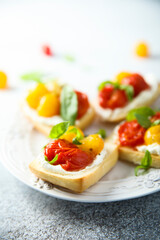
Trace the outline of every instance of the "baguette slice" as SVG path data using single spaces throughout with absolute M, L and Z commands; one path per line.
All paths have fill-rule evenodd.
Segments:
M 44 180 L 52 183 L 58 186 L 60 186 L 71 190 L 75 192 L 82 192 L 92 185 L 94 184 L 108 172 L 113 168 L 117 161 L 118 157 L 118 147 L 111 141 L 106 139 L 105 144 L 106 154 L 103 160 L 100 164 L 93 166 L 93 168 L 86 169 L 81 171 L 74 172 L 74 174 L 71 173 L 73 172 L 69 172 L 69 174 L 64 174 L 55 172 L 51 172 L 43 168 L 38 159 L 33 160 L 30 164 L 29 167 L 32 172 L 38 177 Z
M 22 105 L 22 110 L 24 114 L 29 120 L 38 131 L 47 136 L 48 136 L 53 126 L 37 121 L 30 115 L 28 113 L 25 109 L 26 105 L 26 103 L 25 103 L 23 104 Z M 80 120 L 76 121 L 75 125 L 81 129 L 85 129 L 86 127 L 90 125 L 94 118 L 95 114 L 94 108 L 91 105 L 90 107 L 90 111 L 85 114 Z
M 125 160 L 126 161 L 131 162 L 137 165 L 140 165 L 141 161 L 145 154 L 145 153 L 137 151 L 131 148 L 127 147 L 119 147 L 119 157 L 121 160 Z M 160 168 L 160 156 L 155 155 L 151 154 L 152 160 L 152 162 L 151 167 L 158 168 Z
M 149 90 L 146 90 L 141 93 L 136 97 L 129 103 L 124 107 L 113 110 L 108 109 L 104 109 L 98 105 L 98 99 L 95 104 L 95 108 L 96 112 L 101 120 L 105 122 L 105 121 L 112 122 L 118 122 L 124 119 L 127 115 L 129 111 L 133 109 L 138 107 L 149 106 L 157 99 L 160 94 L 160 84 L 155 84 L 155 85 L 153 83 L 149 84 L 153 87 L 153 93 L 149 96 L 146 95 Z
M 119 160 L 130 162 L 134 164 L 139 165 L 141 164 L 141 161 L 145 154 L 144 152 L 141 152 L 137 150 L 132 149 L 134 148 L 120 146 L 119 144 L 117 132 L 120 125 L 119 125 L 114 129 L 114 133 L 111 135 L 110 139 L 112 139 L 112 142 L 116 143 L 118 146 L 118 152 Z M 152 160 L 152 162 L 151 167 L 158 168 L 160 168 L 160 156 L 151 154 Z

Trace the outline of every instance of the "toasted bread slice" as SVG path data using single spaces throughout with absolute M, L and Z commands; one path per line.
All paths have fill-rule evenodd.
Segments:
M 107 109 L 103 109 L 103 108 L 99 106 L 98 101 L 96 101 L 95 106 L 96 113 L 98 114 L 99 118 L 103 121 L 114 122 L 118 122 L 124 119 L 127 115 L 129 111 L 133 109 L 138 107 L 149 106 L 157 99 L 160 94 L 160 84 L 156 84 L 155 87 L 153 84 L 152 94 L 151 94 L 147 96 L 147 92 L 149 92 L 149 90 L 146 90 L 141 93 L 130 102 L 124 107 L 122 108 L 118 108 L 114 110 Z
M 109 140 L 108 139 L 105 143 L 105 147 L 104 147 L 106 151 L 104 158 L 98 165 L 93 165 L 93 167 L 72 173 L 73 172 L 66 173 L 68 174 L 59 173 L 52 171 L 48 171 L 45 167 L 44 169 L 41 163 L 38 159 L 36 159 L 30 163 L 29 167 L 32 172 L 38 177 L 44 180 L 52 183 L 58 186 L 60 186 L 71 190 L 75 192 L 82 192 L 92 185 L 94 184 L 108 172 L 113 168 L 117 161 L 118 157 L 118 149 L 117 145 L 113 144 L 113 142 Z
M 30 120 L 36 129 L 45 135 L 48 136 L 54 124 L 53 125 L 49 125 L 43 122 L 39 121 L 31 115 L 26 110 L 26 103 L 22 104 L 22 110 L 27 118 Z M 77 120 L 76 119 L 75 125 L 81 129 L 85 129 L 86 127 L 90 125 L 94 118 L 95 114 L 94 108 L 91 105 L 89 110 L 81 119 Z M 35 111 L 34 115 L 37 114 Z M 27 107 L 29 108 L 28 105 Z M 32 111 L 34 111 L 33 109 Z M 38 115 L 37 116 L 38 118 Z
M 126 161 L 131 162 L 137 165 L 140 165 L 141 161 L 145 154 L 146 153 L 140 152 L 138 151 L 128 147 L 119 147 L 119 157 L 121 160 L 125 160 Z M 151 154 L 153 155 L 151 155 L 152 158 L 152 162 L 151 167 L 158 168 L 160 168 L 160 156 L 156 155 Z
M 111 136 L 112 142 L 117 143 L 118 146 L 119 160 L 127 161 L 133 163 L 137 165 L 140 165 L 141 163 L 141 161 L 145 154 L 144 152 L 141 152 L 132 148 L 128 147 L 124 147 L 119 145 L 118 137 L 117 133 L 119 125 L 115 128 L 115 129 L 113 134 Z M 151 154 L 152 160 L 151 168 L 152 167 L 157 168 L 160 168 L 160 156 Z

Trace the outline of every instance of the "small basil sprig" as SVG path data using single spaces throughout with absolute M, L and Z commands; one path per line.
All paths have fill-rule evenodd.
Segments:
M 126 119 L 127 121 L 131 121 L 135 119 L 136 119 L 136 118 L 135 114 L 142 115 L 146 117 L 147 118 L 148 118 L 154 115 L 155 113 L 155 111 L 148 107 L 139 107 L 141 108 L 136 108 L 130 111 L 129 112 L 127 115 Z
M 115 87 L 113 88 L 118 88 L 119 87 L 119 83 L 115 82 L 113 82 L 108 80 L 103 82 L 98 86 L 98 89 L 99 91 L 103 89 L 107 84 L 113 85 Z
M 58 159 L 58 154 L 56 154 L 56 155 L 50 162 L 46 156 L 45 155 L 45 160 L 50 164 L 54 164 Z
M 64 59 L 67 61 L 71 62 L 75 62 L 75 60 L 74 56 L 70 55 L 66 54 L 68 55 L 64 55 Z
M 68 130 L 70 123 L 68 122 L 63 122 L 58 124 L 54 126 L 53 126 L 50 132 L 49 137 L 53 139 L 58 139 Z M 75 144 L 78 145 L 82 144 L 78 141 L 84 138 L 80 131 L 75 127 L 74 127 L 67 132 L 69 133 L 75 133 L 76 135 L 74 139 L 71 141 Z
M 103 129 L 98 129 L 100 130 L 96 133 L 99 134 L 104 140 L 106 137 L 106 131 Z
M 27 81 L 34 81 L 40 83 L 44 82 L 42 80 L 42 79 L 44 76 L 44 74 L 39 72 L 31 72 L 29 73 L 23 74 L 21 77 L 22 80 Z
M 142 108 L 137 108 L 132 110 L 128 113 L 127 118 L 126 116 L 127 121 L 131 121 L 135 119 L 136 119 L 141 126 L 147 129 L 148 128 L 152 126 L 158 125 L 160 122 L 152 123 L 149 118 L 150 117 L 154 115 L 155 113 L 155 111 L 148 107 L 140 107 Z
M 155 126 L 160 125 L 160 119 L 155 121 L 154 121 L 151 126 Z
M 148 117 L 144 116 L 146 115 L 135 114 L 135 117 L 140 125 L 144 128 L 146 129 L 150 127 L 152 123 L 151 122 Z
M 120 84 L 117 82 L 109 81 L 106 81 L 102 82 L 98 87 L 99 92 L 101 90 L 108 84 L 112 85 L 115 89 L 117 89 L 124 90 L 126 93 L 128 99 L 130 102 L 133 98 L 134 94 L 134 90 L 132 86 L 130 85 L 126 85 Z
M 150 167 L 152 163 L 152 158 L 150 153 L 147 149 L 145 153 L 145 154 L 142 160 L 141 159 L 141 164 L 135 168 L 135 175 L 138 176 L 138 173 L 139 169 L 144 169 L 143 173 L 147 171 Z
M 56 125 L 52 127 L 51 132 L 50 130 L 49 138 L 56 139 L 58 139 L 60 137 L 67 131 L 70 124 L 68 121 L 67 122 L 63 122 Z
M 73 143 L 77 145 L 81 145 L 82 143 L 78 141 L 84 138 L 80 131 L 76 128 L 72 128 L 69 132 L 75 133 L 76 135 L 76 136 L 72 141 Z
M 61 95 L 61 106 L 60 110 L 61 116 L 65 121 L 69 121 L 72 126 L 73 124 L 74 126 L 77 115 L 78 109 L 78 103 L 77 96 L 73 89 L 70 86 L 66 85 L 65 85 L 62 90 Z
M 120 89 L 125 91 L 128 99 L 130 102 L 133 98 L 134 94 L 134 88 L 130 85 L 120 85 L 119 88 Z

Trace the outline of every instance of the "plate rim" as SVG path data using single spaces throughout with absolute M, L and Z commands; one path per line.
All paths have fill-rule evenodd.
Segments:
M 0 152 L 1 158 L 0 156 L 0 161 L 5 168 L 16 178 L 23 183 L 29 187 L 42 193 L 55 198 L 70 201 L 76 202 L 91 203 L 97 203 L 114 202 L 128 200 L 137 198 L 149 195 L 157 192 L 160 191 L 160 185 L 156 186 L 155 188 L 151 187 L 147 187 L 146 191 L 144 186 L 144 191 L 135 191 L 135 194 L 123 193 L 125 194 L 117 194 L 117 197 L 114 196 L 116 195 L 110 196 L 107 200 L 107 196 L 100 196 L 100 194 L 98 199 L 97 200 L 95 195 L 95 199 L 90 199 L 93 197 L 89 196 L 87 200 L 87 195 L 82 196 L 81 194 L 81 198 L 76 197 L 73 195 L 74 196 L 65 195 L 65 191 L 61 193 L 56 192 L 52 191 L 50 191 L 50 189 L 39 188 L 39 187 L 31 183 L 31 181 L 27 180 L 28 179 L 22 177 L 20 174 L 16 174 L 11 166 L 13 166 L 6 163 L 10 162 L 10 156 L 8 160 L 7 159 L 7 154 L 5 154 L 5 150 L 4 146 L 7 139 L 8 133 L 10 133 L 10 130 L 13 124 L 10 124 L 6 130 L 2 132 L 1 141 Z M 131 175 L 130 177 L 121 179 L 125 182 L 125 179 L 128 179 L 133 177 Z M 31 132 L 35 128 L 31 125 L 32 126 L 30 130 Z M 114 179 L 110 182 L 116 181 L 117 183 L 118 179 Z M 76 194 L 76 196 L 80 195 L 79 193 L 70 193 L 72 194 Z M 15 121 L 15 117 L 13 117 L 13 121 Z M 156 181 L 151 179 L 152 182 Z M 17 170 L 21 170 L 20 168 L 18 169 L 17 167 Z M 158 181 L 160 181 L 159 177 Z

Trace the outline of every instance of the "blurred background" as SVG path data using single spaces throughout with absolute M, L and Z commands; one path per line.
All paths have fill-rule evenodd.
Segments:
M 18 1 L 0 0 L 0 70 L 6 73 L 10 88 L 6 91 L 8 100 L 8 93 L 13 99 L 16 94 L 16 99 L 21 90 L 25 86 L 20 79 L 21 75 L 27 72 L 38 71 L 50 73 L 55 77 L 71 83 L 75 87 L 88 93 L 93 98 L 99 82 L 112 77 L 121 71 L 131 71 L 143 74 L 148 73 L 153 73 L 160 79 L 160 1 L 152 0 L 136 0 L 132 1 L 126 0 L 115 0 L 111 1 L 103 0 L 79 0 L 75 1 L 71 0 L 38 0 Z M 141 41 L 146 42 L 149 48 L 150 56 L 146 58 L 141 58 L 135 55 L 135 45 Z M 44 45 L 50 46 L 53 56 L 46 55 L 43 50 Z M 5 98 L 6 93 L 0 91 L 1 97 Z

